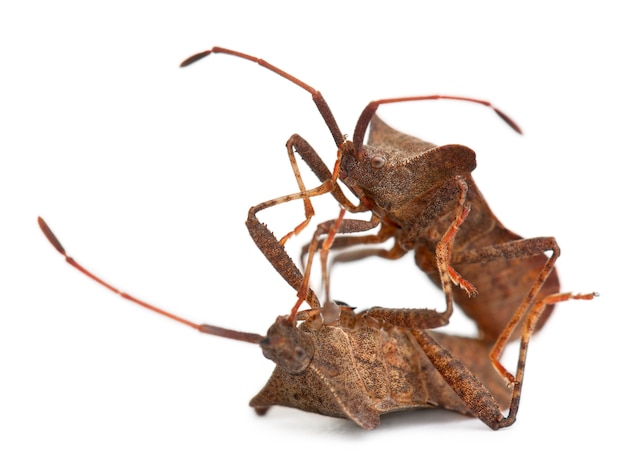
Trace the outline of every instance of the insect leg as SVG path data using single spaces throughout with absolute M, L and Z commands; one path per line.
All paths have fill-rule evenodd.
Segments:
M 480 313 L 475 318 L 479 321 L 492 318 L 493 322 L 489 327 L 490 331 L 486 338 L 496 340 L 495 346 L 502 351 L 509 338 L 520 333 L 515 331 L 532 305 L 538 298 L 547 280 L 554 270 L 554 266 L 560 254 L 560 249 L 555 239 L 551 237 L 540 237 L 528 239 L 521 239 L 469 250 L 460 250 L 452 255 L 452 262 L 460 268 L 461 265 L 481 263 L 486 265 L 491 261 L 505 261 L 509 259 L 517 261 L 509 267 L 504 266 L 503 275 L 507 268 L 515 268 L 509 275 L 519 271 L 527 271 L 530 276 L 529 288 L 521 302 L 514 302 L 505 306 L 501 302 L 505 297 L 477 300 L 475 304 L 476 310 L 467 309 L 471 314 Z M 533 262 L 543 255 L 546 261 L 542 264 L 538 262 Z M 546 251 L 552 251 L 552 255 L 545 257 Z M 532 265 L 529 261 L 534 257 Z M 489 296 L 487 291 L 484 296 Z
M 521 336 L 516 374 L 515 376 L 508 372 L 502 365 L 499 360 L 504 346 L 496 343 L 490 354 L 490 358 L 497 371 L 514 386 L 508 416 L 499 421 L 500 427 L 509 426 L 515 421 L 516 416 L 519 406 L 526 362 L 529 340 L 532 335 L 536 325 L 547 304 L 555 303 L 565 301 L 572 299 L 580 299 L 589 300 L 599 295 L 595 293 L 585 294 L 562 293 L 551 295 L 537 302 L 533 305 L 524 321 Z M 508 335 L 503 335 L 502 341 L 508 341 Z M 507 328 L 503 333 L 512 331 L 512 328 Z
M 307 141 L 298 134 L 294 134 L 288 140 L 286 145 L 291 166 L 303 199 L 305 212 L 305 220 L 299 224 L 290 232 L 281 238 L 280 243 L 284 244 L 290 237 L 299 233 L 308 225 L 315 213 L 310 199 L 312 191 L 308 191 L 305 186 L 296 160 L 295 153 L 299 155 L 311 169 L 320 181 L 323 187 L 327 192 L 331 193 L 340 205 L 352 212 L 361 211 L 361 209 L 353 204 L 343 193 L 340 187 L 336 185 L 338 174 L 338 161 L 335 166 L 335 170 L 331 172 L 314 149 Z M 314 195 L 320 195 L 326 192 L 321 192 Z
M 513 383 L 516 388 L 519 383 L 519 390 L 521 390 L 521 383 L 523 376 L 529 339 L 534 331 L 536 324 L 547 305 L 574 299 L 590 300 L 597 296 L 597 293 L 582 294 L 564 293 L 560 293 L 551 295 L 534 303 L 530 309 L 522 325 L 521 337 L 517 371 L 515 377 L 503 366 L 499 360 L 504 350 L 505 346 L 516 326 L 517 313 L 506 328 L 503 331 L 490 352 L 490 358 L 495 368 L 508 383 Z

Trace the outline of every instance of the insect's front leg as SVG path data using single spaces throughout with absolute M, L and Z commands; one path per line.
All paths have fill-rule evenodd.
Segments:
M 289 158 L 292 169 L 302 196 L 305 213 L 305 220 L 300 223 L 290 232 L 281 238 L 280 243 L 284 244 L 288 238 L 301 232 L 309 223 L 315 213 L 310 198 L 327 192 L 331 193 L 340 205 L 349 211 L 353 212 L 362 211 L 361 207 L 353 204 L 345 195 L 337 184 L 338 174 L 338 161 L 335 165 L 335 169 L 332 173 L 311 145 L 303 138 L 299 134 L 294 134 L 289 139 L 286 145 Z M 324 190 L 307 190 L 302 178 L 295 155 L 297 153 L 305 161 L 322 184 L 318 189 L 322 188 Z
M 458 186 L 459 192 L 458 202 L 456 206 L 454 219 L 438 243 L 435 250 L 437 265 L 441 281 L 441 285 L 446 301 L 446 317 L 449 318 L 452 313 L 454 299 L 453 295 L 452 284 L 458 285 L 467 292 L 469 296 L 474 296 L 477 292 L 476 288 L 468 281 L 463 278 L 451 265 L 451 255 L 455 238 L 458 231 L 470 212 L 470 205 L 466 202 L 467 198 L 468 187 L 467 182 L 460 176 L 455 179 L 456 186 Z
M 329 170 L 312 147 L 300 135 L 294 135 L 287 141 L 287 149 L 300 192 L 287 195 L 265 201 L 250 208 L 246 222 L 249 233 L 257 246 L 282 277 L 300 294 L 303 287 L 309 288 L 307 284 L 303 285 L 303 276 L 284 249 L 284 244 L 288 238 L 304 229 L 314 215 L 314 211 L 310 198 L 331 192 L 340 201 L 347 199 L 336 185 Z M 268 228 L 258 220 L 257 213 L 277 205 L 300 199 L 304 200 L 305 216 L 305 221 L 301 223 L 292 231 L 278 240 Z M 312 189 L 306 189 L 294 156 L 294 151 L 298 152 L 320 180 L 322 184 Z M 312 290 L 308 289 L 305 300 L 312 307 L 320 307 L 319 301 Z
M 303 283 L 303 276 L 301 272 L 287 253 L 284 247 L 276 238 L 266 225 L 261 223 L 256 216 L 259 207 L 263 208 L 262 204 L 250 209 L 246 223 L 250 235 L 257 246 L 276 270 L 285 280 L 289 285 L 297 291 L 300 291 Z M 308 289 L 306 296 L 306 301 L 312 307 L 320 307 L 319 300 L 312 290 Z
M 284 245 L 290 237 L 302 231 L 309 223 L 315 213 L 310 199 L 316 196 L 331 193 L 341 206 L 351 211 L 363 211 L 362 206 L 351 203 L 336 184 L 337 177 L 336 173 L 332 173 L 307 141 L 295 133 L 287 142 L 286 146 L 290 161 L 300 192 L 278 197 L 253 206 L 249 211 L 246 225 L 252 238 L 256 245 L 279 273 L 298 293 L 298 298 L 304 298 L 303 288 L 308 289 L 305 299 L 311 307 L 320 307 L 319 302 L 316 296 L 308 287 L 308 282 L 303 282 L 303 276 L 284 249 Z M 278 240 L 268 228 L 258 220 L 257 213 L 270 207 L 300 199 L 304 201 L 305 220 L 299 224 L 290 232 Z M 312 189 L 307 189 L 304 183 L 296 160 L 295 153 L 299 154 L 323 184 Z M 345 230 L 352 231 L 365 230 L 362 228 L 354 228 L 359 221 L 350 222 L 344 221 Z M 332 227 L 332 223 L 328 222 L 320 226 Z M 324 233 L 329 233 L 327 228 Z

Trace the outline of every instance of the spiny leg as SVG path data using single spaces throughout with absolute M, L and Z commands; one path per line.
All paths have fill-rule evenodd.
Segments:
M 518 311 L 509 324 L 503 331 L 490 352 L 490 358 L 494 367 L 506 381 L 514 385 L 514 396 L 515 394 L 515 389 L 519 383 L 519 390 L 521 390 L 521 381 L 523 377 L 527 354 L 528 343 L 534 331 L 536 324 L 547 305 L 572 300 L 590 300 L 599 295 L 596 293 L 583 294 L 563 293 L 556 293 L 548 296 L 534 303 L 528 311 L 522 325 L 517 372 L 514 377 L 503 365 L 500 360 L 506 344 L 518 323 Z
M 250 209 L 246 225 L 250 235 L 254 242 L 275 269 L 294 290 L 299 291 L 302 289 L 303 279 L 303 274 L 297 267 L 286 251 L 284 247 L 267 227 L 266 225 L 261 223 L 256 216 L 258 206 Z M 308 287 L 305 300 L 313 308 L 319 308 L 320 304 L 318 298 L 312 290 Z
M 367 311 L 367 315 L 383 320 L 392 325 L 403 328 L 413 337 L 437 371 L 473 414 L 494 430 L 510 425 L 514 422 L 516 411 L 506 419 L 503 415 L 499 404 L 487 386 L 480 381 L 471 369 L 453 354 L 434 339 L 425 329 L 429 328 L 428 316 L 424 310 L 410 309 L 395 309 L 376 308 Z M 516 401 L 520 401 L 518 396 Z
M 500 427 L 510 426 L 515 420 L 519 407 L 526 362 L 529 341 L 533 333 L 538 320 L 545 309 L 546 305 L 569 300 L 574 299 L 590 300 L 599 295 L 597 293 L 583 294 L 562 293 L 551 295 L 535 303 L 532 307 L 523 323 L 521 338 L 519 347 L 518 362 L 515 377 L 503 367 L 499 359 L 503 351 L 503 347 L 496 343 L 490 354 L 491 361 L 498 372 L 513 385 L 513 391 L 508 416 L 499 421 Z M 505 336 L 501 341 L 507 341 L 509 336 Z M 504 331 L 513 331 L 508 328 Z
M 514 418 L 520 395 L 528 344 L 538 322 L 547 306 L 571 299 L 592 299 L 596 294 L 586 294 L 556 293 L 538 300 L 539 293 L 549 277 L 560 254 L 560 248 L 553 237 L 540 237 L 538 238 L 522 239 L 476 249 L 458 252 L 453 255 L 452 260 L 455 264 L 465 264 L 507 259 L 521 259 L 541 255 L 548 251 L 552 251 L 552 255 L 548 257 L 539 272 L 528 292 L 496 339 L 489 356 L 493 366 L 496 370 L 508 383 L 513 385 L 513 397 L 509 417 Z M 521 324 L 521 337 L 517 373 L 514 377 L 502 364 L 500 360 L 505 347 Z M 489 313 L 489 308 L 484 310 Z
M 474 374 L 467 366 L 432 338 L 426 331 L 419 329 L 408 329 L 430 361 L 447 383 L 467 406 L 474 416 L 480 419 L 491 428 L 495 430 L 511 424 L 501 424 L 504 419 L 498 403 L 490 391 Z
M 299 234 L 309 223 L 315 213 L 310 198 L 325 193 L 331 193 L 341 206 L 348 209 L 352 212 L 359 212 L 364 210 L 360 207 L 353 204 L 343 193 L 340 187 L 336 185 L 339 172 L 339 158 L 337 161 L 334 169 L 332 173 L 307 141 L 297 134 L 293 134 L 287 142 L 287 150 L 291 166 L 302 196 L 305 212 L 305 220 L 299 224 L 291 231 L 280 239 L 280 243 L 284 245 L 291 236 Z M 306 162 L 322 184 L 315 189 L 324 188 L 323 192 L 313 190 L 309 191 L 305 187 L 295 156 L 294 151 Z M 340 157 L 341 151 L 341 147 L 338 156 Z
M 470 212 L 470 207 L 466 202 L 468 187 L 466 181 L 459 177 L 456 180 L 460 192 L 454 220 L 436 246 L 436 253 L 437 265 L 440 275 L 442 289 L 444 293 L 446 301 L 446 310 L 445 314 L 448 319 L 452 313 L 454 300 L 452 289 L 452 283 L 456 284 L 466 291 L 471 296 L 475 295 L 477 292 L 473 285 L 462 278 L 450 264 L 452 248 L 456 234 Z
M 300 192 L 272 199 L 254 206 L 249 211 L 246 225 L 253 240 L 257 246 L 283 278 L 298 292 L 299 302 L 292 309 L 297 309 L 301 303 L 301 299 L 307 301 L 312 308 L 320 307 L 319 302 L 313 291 L 308 287 L 308 280 L 304 284 L 302 275 L 284 249 L 284 245 L 288 238 L 302 230 L 309 222 L 314 215 L 314 211 L 310 202 L 310 198 L 328 193 L 333 194 L 338 201 L 343 202 L 349 209 L 359 210 L 343 194 L 336 184 L 336 179 L 325 166 L 319 157 L 306 141 L 297 135 L 293 135 L 287 144 L 290 158 L 299 187 L 304 190 Z M 259 211 L 302 198 L 305 202 L 305 221 L 279 240 L 269 231 L 265 225 L 260 223 L 256 215 Z M 309 163 L 316 174 L 323 182 L 318 187 L 307 190 L 304 186 L 293 153 L 294 146 L 296 151 Z M 304 295 L 306 289 L 306 298 Z
M 490 391 L 475 375 L 466 365 L 432 338 L 424 329 L 433 328 L 428 310 L 374 308 L 367 311 L 367 315 L 384 321 L 390 324 L 407 329 L 413 336 L 433 365 L 452 389 L 454 390 L 476 417 L 480 419 L 494 430 L 512 425 L 515 421 L 519 407 L 529 341 L 537 323 L 547 303 L 552 303 L 574 299 L 583 299 L 588 300 L 594 298 L 598 294 L 577 294 L 565 293 L 552 295 L 534 304 L 523 323 L 522 337 L 520 343 L 517 369 L 515 378 L 503 368 L 499 372 L 514 385 L 507 416 L 503 416 L 498 403 Z M 500 352 L 492 350 L 490 357 L 494 365 L 502 367 L 499 362 Z

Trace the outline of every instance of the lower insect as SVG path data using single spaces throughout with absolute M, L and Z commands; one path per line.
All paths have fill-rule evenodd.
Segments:
M 428 330 L 432 325 L 432 311 L 427 309 L 400 309 L 374 308 L 356 314 L 349 306 L 339 305 L 339 316 L 333 324 L 325 324 L 322 316 L 323 306 L 300 311 L 294 316 L 279 316 L 264 336 L 205 324 L 196 324 L 137 299 L 100 279 L 69 256 L 46 222 L 39 217 L 40 228 L 51 243 L 70 265 L 125 299 L 205 333 L 260 345 L 265 357 L 276 363 L 276 368 L 264 388 L 249 403 L 259 414 L 263 414 L 272 406 L 285 406 L 329 416 L 348 419 L 365 429 L 373 429 L 379 424 L 381 415 L 400 410 L 415 408 L 442 408 L 477 417 L 494 430 L 509 426 L 515 421 L 520 400 L 524 372 L 526 347 L 543 309 L 534 309 L 524 321 L 518 367 L 510 389 L 489 361 L 489 348 L 484 341 Z M 563 294 L 560 300 L 593 298 L 594 294 L 579 295 Z M 292 262 L 293 276 L 303 276 Z M 508 409 L 507 417 L 501 412 Z

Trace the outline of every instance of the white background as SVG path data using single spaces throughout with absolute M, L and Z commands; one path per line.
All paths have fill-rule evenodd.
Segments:
M 467 455 L 528 455 L 531 451 L 614 455 L 622 406 L 623 298 L 617 281 L 623 277 L 621 172 L 624 155 L 623 21 L 616 2 L 524 2 L 517 5 L 489 2 L 386 2 L 134 2 L 25 1 L 0 8 L 0 209 L 0 455 L 205 455 L 249 449 L 256 455 L 294 455 L 307 448 L 312 453 Z M 181 71 L 181 59 L 217 44 L 264 58 L 323 92 L 344 132 L 350 135 L 361 109 L 373 98 L 440 93 L 489 99 L 519 122 L 526 135 L 517 136 L 484 107 L 452 102 L 431 102 L 382 107 L 379 114 L 394 127 L 436 143 L 463 143 L 478 152 L 477 182 L 499 219 L 523 236 L 555 235 L 563 252 L 558 264 L 564 290 L 601 292 L 599 300 L 562 304 L 547 327 L 532 341 L 521 407 L 515 426 L 493 433 L 478 420 L 440 411 L 420 411 L 384 416 L 380 428 L 366 433 L 347 421 L 277 407 L 260 419 L 246 404 L 268 378 L 273 366 L 253 345 L 203 335 L 125 302 L 68 267 L 39 232 L 35 217 L 44 216 L 73 257 L 119 287 L 189 319 L 260 333 L 294 304 L 294 293 L 271 268 L 250 240 L 243 223 L 250 205 L 296 190 L 283 144 L 295 131 L 306 137 L 330 166 L 337 151 L 307 92 L 253 64 L 219 54 Z M 336 268 L 332 294 L 354 306 L 442 306 L 444 301 L 408 258 L 397 262 L 371 261 Z M 281 236 L 302 219 L 300 204 L 260 215 Z M 336 215 L 337 207 L 330 199 L 319 198 L 317 222 Z M 459 312 L 449 331 L 468 331 Z M 306 239 L 306 235 L 291 242 L 292 254 Z

